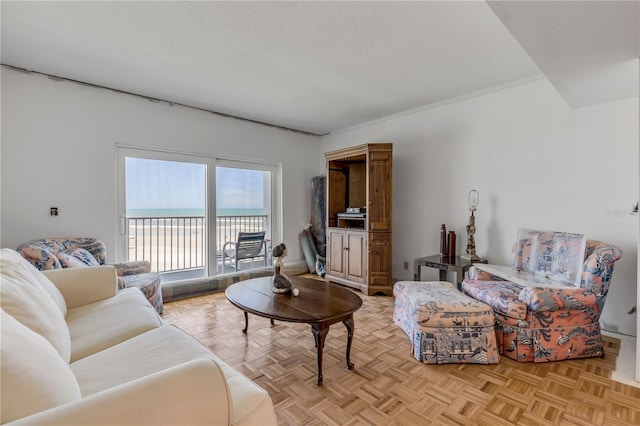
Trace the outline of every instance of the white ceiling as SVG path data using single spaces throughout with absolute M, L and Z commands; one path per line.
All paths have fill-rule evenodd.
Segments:
M 605 2 L 608 6 L 590 7 L 597 2 L 490 2 L 478 1 L 342 2 L 22 2 L 1 1 L 1 60 L 3 64 L 316 134 L 324 134 L 391 115 L 540 76 L 542 71 L 572 107 L 637 94 L 638 2 Z M 628 70 L 623 65 L 633 59 L 636 74 L 629 85 Z M 593 81 L 601 82 L 603 73 L 607 75 L 607 84 L 593 88 Z M 551 3 L 573 3 L 560 9 Z M 617 54 L 609 54 L 613 42 Z
M 639 1 L 489 1 L 488 4 L 570 106 L 579 107 L 638 95 L 638 59 L 640 55 Z

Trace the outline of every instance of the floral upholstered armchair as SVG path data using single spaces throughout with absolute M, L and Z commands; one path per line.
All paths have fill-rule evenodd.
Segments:
M 118 277 L 118 285 L 119 289 L 131 287 L 136 287 L 140 289 L 159 313 L 163 311 L 163 303 L 160 282 L 160 275 L 156 272 L 151 272 L 151 266 L 148 261 L 106 262 L 106 246 L 101 240 L 90 238 L 48 238 L 24 242 L 16 250 L 39 270 L 45 270 L 65 268 L 95 266 L 107 264 L 115 266 Z
M 496 314 L 496 335 L 500 354 L 521 362 L 541 362 L 600 356 L 604 353 L 599 320 L 607 296 L 615 262 L 621 257 L 621 250 L 612 245 L 597 241 L 585 239 L 582 235 L 548 231 L 532 231 L 522 232 L 513 250 L 514 259 L 511 274 L 495 273 L 489 266 L 483 269 L 483 265 L 471 266 L 468 278 L 463 281 L 462 288 L 464 293 L 491 306 Z M 577 266 L 572 268 L 572 257 L 578 260 Z M 530 281 L 521 278 L 527 275 L 534 278 Z

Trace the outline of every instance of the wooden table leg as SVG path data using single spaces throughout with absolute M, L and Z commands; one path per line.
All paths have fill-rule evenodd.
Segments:
M 246 311 L 242 311 L 244 312 L 245 322 L 245 328 L 243 329 L 243 333 L 246 334 L 247 334 L 248 326 L 248 312 Z
M 347 335 L 346 359 L 346 362 L 348 369 L 353 370 L 354 368 L 354 364 L 350 362 L 350 352 L 353 338 L 354 330 L 354 323 L 353 316 L 350 317 L 343 321 L 343 322 L 347 329 L 348 334 Z
M 322 372 L 322 361 L 324 342 L 329 330 L 329 326 L 324 324 L 312 324 L 312 333 L 313 333 L 317 350 L 318 377 L 317 382 L 317 386 L 322 386 L 323 379 Z

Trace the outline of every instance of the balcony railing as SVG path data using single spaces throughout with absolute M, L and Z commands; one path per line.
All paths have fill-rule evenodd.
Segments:
M 205 216 L 183 216 L 181 217 L 143 217 L 127 218 L 127 227 L 129 260 L 149 260 L 153 271 L 162 272 L 171 272 L 205 267 L 206 257 L 206 249 L 205 244 L 207 232 Z M 267 226 L 267 215 L 255 215 L 251 216 L 216 216 L 216 240 L 217 254 L 216 258 L 219 265 L 222 260 L 222 249 L 225 243 L 231 241 L 236 241 L 238 232 L 252 232 L 265 230 Z

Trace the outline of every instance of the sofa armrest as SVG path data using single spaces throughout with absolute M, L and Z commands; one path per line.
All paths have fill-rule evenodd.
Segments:
M 9 425 L 31 424 L 46 425 L 133 425 L 137 424 L 162 425 L 229 425 L 231 416 L 230 410 L 231 404 L 227 383 L 220 368 L 212 359 L 202 359 L 185 363 L 171 368 L 86 397 L 79 400 L 19 419 Z
M 122 277 L 123 276 L 134 275 L 151 272 L 151 265 L 149 261 L 144 260 L 140 261 L 113 262 L 106 263 L 115 267 L 118 276 Z
M 42 271 L 56 286 L 64 297 L 68 308 L 72 308 L 84 305 L 115 296 L 118 288 L 115 269 L 111 266 L 96 266 L 94 267 L 86 267 L 59 269 Z
M 498 276 L 482 270 L 474 266 L 471 266 L 468 272 L 468 276 L 470 280 L 489 281 L 505 281 L 504 279 Z
M 588 255 L 583 264 L 583 268 L 581 280 L 581 286 L 589 289 L 599 297 L 606 296 L 614 267 L 614 263 L 619 260 L 622 254 L 621 250 L 614 246 L 605 243 L 589 240 Z
M 535 287 L 524 287 L 519 294 L 519 300 L 526 305 L 530 311 L 553 311 L 567 309 L 584 309 L 582 308 L 592 309 L 597 306 L 595 295 L 590 291 L 582 288 L 570 287 L 565 288 Z

